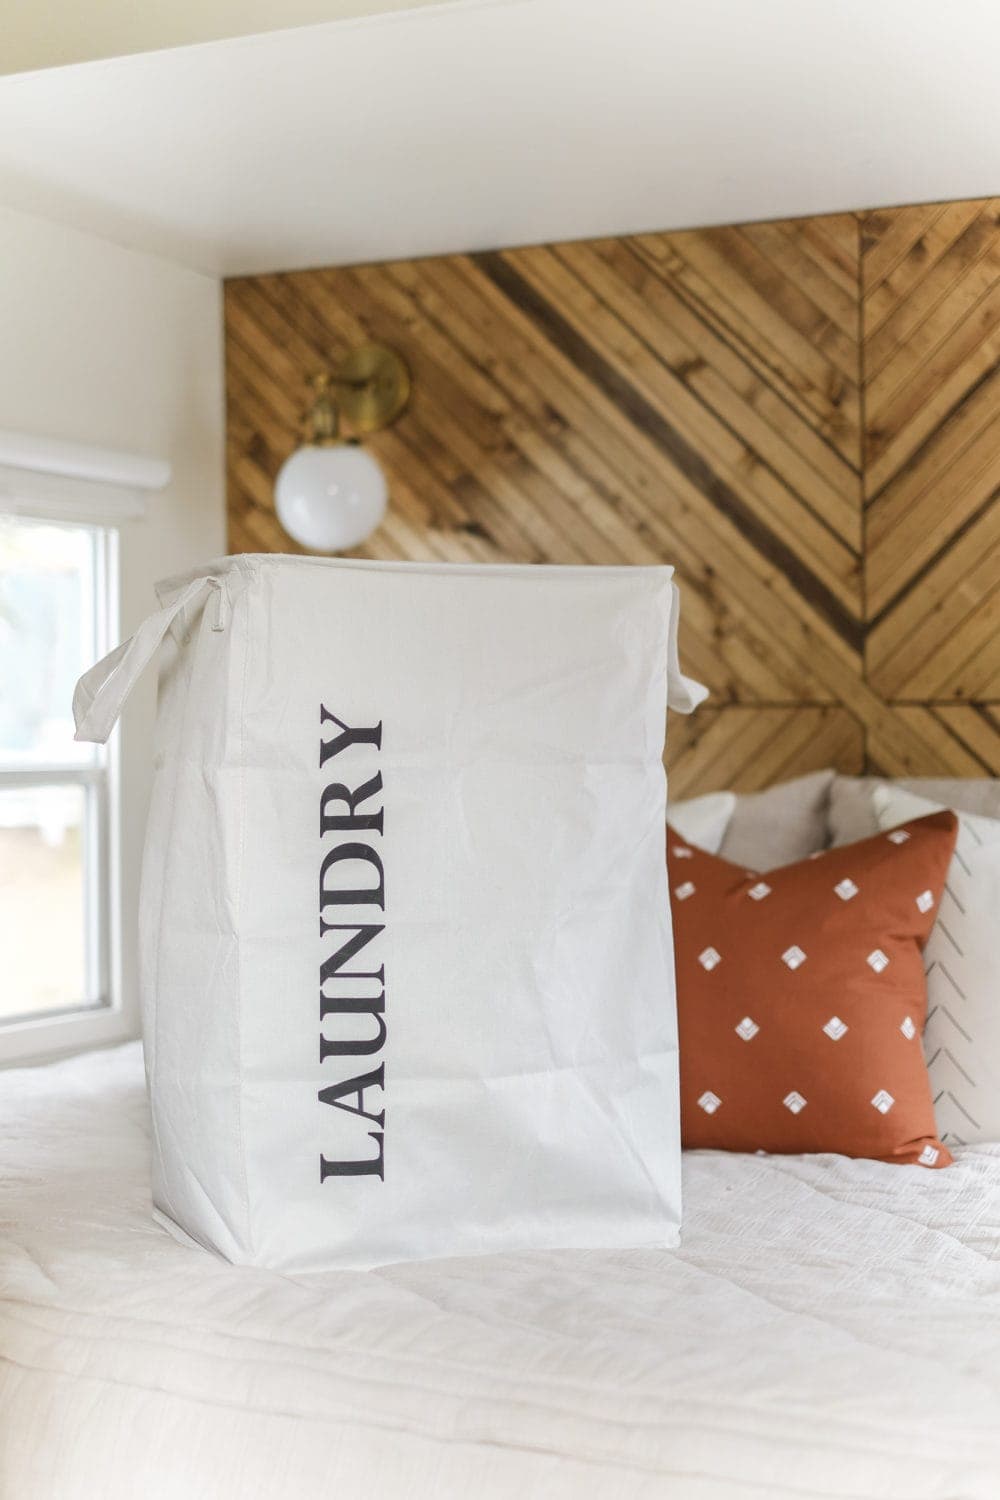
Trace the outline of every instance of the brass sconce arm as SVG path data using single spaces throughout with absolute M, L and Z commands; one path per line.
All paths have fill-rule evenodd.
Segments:
M 408 403 L 411 385 L 409 369 L 401 356 L 394 350 L 378 344 L 368 344 L 359 347 L 346 356 L 334 372 L 319 372 L 310 380 L 316 395 L 306 418 L 306 438 L 313 446 L 329 446 L 339 441 L 339 416 L 343 415 L 355 436 L 378 430 L 394 422 Z

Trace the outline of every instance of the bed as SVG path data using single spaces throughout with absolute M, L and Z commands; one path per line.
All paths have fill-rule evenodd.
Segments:
M 785 1158 L 702 1152 L 685 1157 L 685 1227 L 680 1251 L 539 1253 L 394 1266 L 375 1272 L 292 1277 L 230 1266 L 173 1240 L 151 1220 L 148 1179 L 149 1125 L 138 1044 L 2 1075 L 0 1312 L 0 1495 L 11 1500 L 264 1500 L 346 1495 L 388 1500 L 513 1497 L 523 1500 L 753 1500 L 757 1497 L 897 1497 L 902 1500 L 995 1500 L 1000 1493 L 1000 1147 L 967 1149 L 943 1173 L 829 1156 Z

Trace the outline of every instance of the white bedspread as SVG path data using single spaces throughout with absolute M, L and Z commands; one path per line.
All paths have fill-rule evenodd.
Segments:
M 542 1253 L 408 1265 L 375 1272 L 292 1278 L 230 1266 L 176 1243 L 151 1222 L 147 1177 L 147 1115 L 137 1046 L 0 1076 L 0 1357 L 0 1495 L 7 1500 L 320 1500 L 340 1495 L 375 1500 L 628 1500 L 814 1497 L 985 1500 L 1000 1498 L 1000 1149 L 964 1150 L 955 1168 L 934 1172 L 836 1158 L 754 1158 L 705 1153 L 686 1158 L 684 1246 L 676 1252 Z

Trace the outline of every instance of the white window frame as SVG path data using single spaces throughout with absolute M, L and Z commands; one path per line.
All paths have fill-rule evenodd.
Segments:
M 119 913 L 120 872 L 118 740 L 100 748 L 89 765 L 71 760 L 32 761 L 30 767 L 7 767 L 0 760 L 0 790 L 25 787 L 78 786 L 84 791 L 83 892 L 85 926 L 86 992 L 77 1002 L 52 1010 L 0 1018 L 0 1058 L 70 1050 L 94 1045 L 118 1035 L 122 1006 Z M 80 527 L 94 536 L 94 617 L 96 654 L 99 659 L 117 643 L 119 635 L 118 529 L 101 520 L 47 516 L 32 508 L 30 515 L 22 511 L 19 518 L 33 523 Z
M 88 789 L 88 815 L 98 824 L 98 837 L 83 840 L 94 865 L 83 883 L 97 889 L 105 910 L 96 958 L 99 1002 L 0 1022 L 0 1066 L 40 1063 L 90 1048 L 113 1045 L 139 1034 L 139 1012 L 134 975 L 123 984 L 122 871 L 124 858 L 121 799 L 122 772 L 118 729 L 94 766 L 54 762 L 1 773 L 0 784 L 82 784 Z M 121 593 L 119 566 L 121 527 L 145 515 L 145 491 L 161 488 L 170 478 L 170 465 L 162 461 L 0 430 L 0 512 L 29 519 L 102 528 L 98 585 L 106 602 L 99 656 L 118 643 Z

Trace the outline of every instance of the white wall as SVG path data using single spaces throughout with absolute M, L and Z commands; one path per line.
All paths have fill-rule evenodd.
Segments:
M 126 636 L 155 605 L 153 580 L 225 551 L 223 350 L 220 283 L 211 278 L 47 221 L 0 210 L 0 427 L 169 458 L 174 470 L 169 488 L 149 495 L 146 518 L 123 522 L 121 544 L 121 625 Z M 134 997 L 136 904 L 143 832 L 149 789 L 155 686 L 151 676 L 140 684 L 128 705 L 120 738 L 124 818 L 122 860 L 124 989 Z
M 169 5 L 136 5 L 134 0 L 103 0 L 97 5 L 81 5 L 79 0 L 49 0 L 43 5 L 31 0 L 21 0 L 5 9 L 0 73 L 13 73 L 263 32 L 415 8 L 441 0 L 172 0 Z

